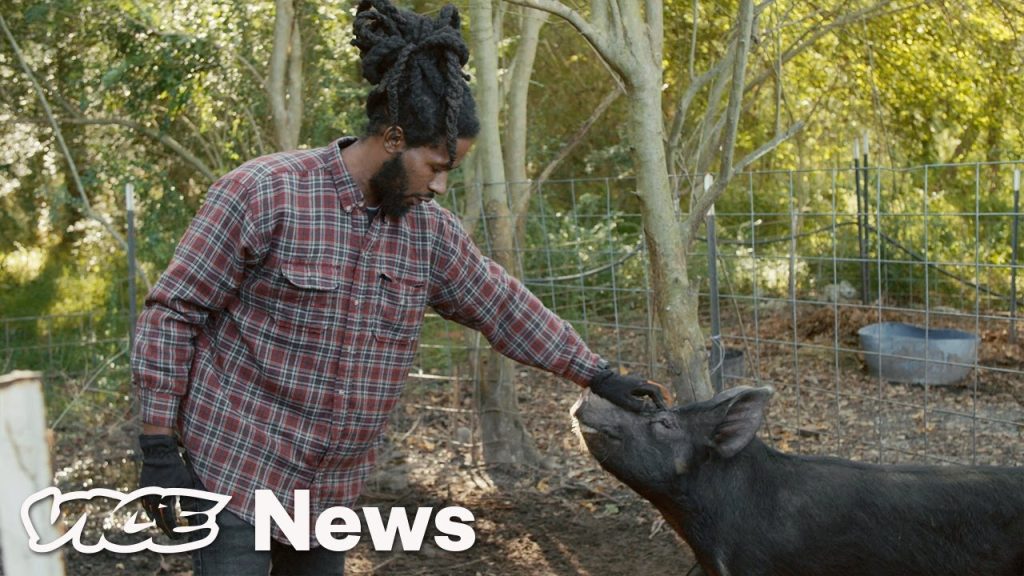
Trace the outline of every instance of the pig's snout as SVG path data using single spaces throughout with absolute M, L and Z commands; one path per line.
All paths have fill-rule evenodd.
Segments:
M 581 450 L 587 451 L 585 436 L 599 432 L 590 426 L 581 421 L 581 411 L 585 405 L 589 402 L 590 398 L 594 396 L 592 392 L 588 388 L 583 390 L 579 397 L 570 410 L 570 414 L 572 421 L 572 430 L 579 440 Z
M 592 432 L 597 432 L 599 427 L 600 413 L 602 410 L 606 411 L 614 407 L 611 403 L 597 395 L 587 388 L 581 394 L 571 409 L 570 413 L 576 425 L 581 431 Z
M 595 394 L 588 389 L 584 389 L 580 396 L 569 412 L 572 417 L 572 429 L 580 441 L 581 449 L 593 451 L 595 442 L 620 439 L 620 435 L 614 432 L 616 421 L 616 417 L 621 410 L 609 401 Z

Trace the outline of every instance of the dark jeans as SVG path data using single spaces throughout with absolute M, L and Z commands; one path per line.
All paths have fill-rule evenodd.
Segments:
M 271 540 L 271 551 L 255 551 L 255 528 L 245 520 L 225 509 L 218 514 L 216 520 L 219 530 L 216 539 L 210 544 L 192 552 L 193 576 L 264 576 L 268 574 L 275 576 L 344 576 L 345 553 L 332 551 L 319 547 L 306 551 L 297 551 L 291 545 Z M 181 509 L 202 510 L 211 508 L 213 503 L 203 500 L 198 503 L 194 500 L 182 498 Z M 191 534 L 190 538 L 199 539 L 206 535 L 206 531 Z M 195 488 L 201 490 L 205 489 L 193 473 Z M 200 517 L 199 523 L 206 521 Z

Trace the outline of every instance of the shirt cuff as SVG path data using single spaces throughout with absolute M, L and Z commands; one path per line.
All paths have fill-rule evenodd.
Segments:
M 603 370 L 607 368 L 608 363 L 599 356 L 584 348 L 583 354 L 577 355 L 570 360 L 568 369 L 564 375 L 567 378 L 582 387 L 587 387 L 591 379 Z
M 180 402 L 180 397 L 172 394 L 143 391 L 139 391 L 139 398 L 141 419 L 143 423 L 176 429 L 177 417 Z

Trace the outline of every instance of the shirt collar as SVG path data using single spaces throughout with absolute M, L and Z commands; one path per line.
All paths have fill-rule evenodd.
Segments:
M 350 172 L 344 163 L 341 152 L 343 148 L 357 141 L 357 137 L 347 136 L 338 139 L 332 143 L 332 171 L 341 206 L 344 211 L 349 212 L 356 206 L 364 206 L 364 201 L 363 193 L 352 177 Z

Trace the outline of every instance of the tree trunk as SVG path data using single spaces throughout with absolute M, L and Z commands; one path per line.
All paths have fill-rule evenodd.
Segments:
M 473 146 L 462 163 L 463 171 L 464 197 L 461 221 L 464 228 L 468 235 L 473 236 L 482 216 L 482 192 L 480 188 L 481 182 L 478 177 L 480 160 L 477 152 L 478 148 Z
M 470 5 L 471 30 L 477 77 L 477 103 L 481 129 L 477 138 L 478 176 L 483 185 L 483 210 L 490 242 L 491 257 L 511 274 L 516 274 L 519 268 L 517 255 L 514 249 L 513 229 L 506 188 L 499 128 L 499 99 L 497 52 L 497 43 L 493 26 L 491 0 L 471 0 Z M 477 396 L 479 400 L 484 458 L 489 464 L 535 464 L 539 459 L 531 438 L 522 424 L 518 408 L 513 377 L 515 367 L 510 360 L 492 351 L 489 361 L 488 376 L 477 383 Z
M 525 222 L 523 217 L 529 205 L 531 184 L 528 180 L 526 164 L 527 132 L 528 118 L 527 110 L 529 88 L 541 29 L 547 18 L 547 13 L 527 7 L 521 7 L 522 18 L 520 39 L 514 62 L 508 99 L 505 133 L 506 137 L 504 158 L 513 218 L 516 223 L 515 232 L 521 246 L 525 245 Z
M 302 91 L 303 78 L 302 65 L 302 48 L 299 30 L 299 21 L 293 0 L 276 0 L 274 35 L 267 86 L 272 115 L 274 131 L 279 150 L 291 150 L 298 147 L 303 112 Z
M 628 97 L 631 117 L 633 152 L 636 165 L 638 193 L 642 201 L 642 214 L 652 289 L 670 381 L 679 403 L 687 403 L 712 397 L 712 390 L 708 373 L 704 340 L 698 319 L 699 299 L 697 286 L 691 285 L 688 275 L 685 247 L 681 241 L 678 222 L 665 163 L 663 124 L 661 114 L 661 72 L 651 67 L 637 84 L 630 86 Z
M 579 30 L 625 84 L 631 117 L 630 138 L 637 176 L 637 191 L 642 203 L 642 215 L 655 308 L 662 335 L 663 348 L 671 384 L 680 403 L 706 399 L 712 395 L 703 336 L 698 319 L 699 298 L 696 286 L 691 285 L 688 277 L 685 240 L 672 196 L 666 162 L 662 99 L 662 3 L 657 0 L 645 1 L 642 8 L 635 2 L 592 2 L 590 21 L 563 3 L 552 0 L 510 0 L 514 3 L 544 10 L 563 17 Z

